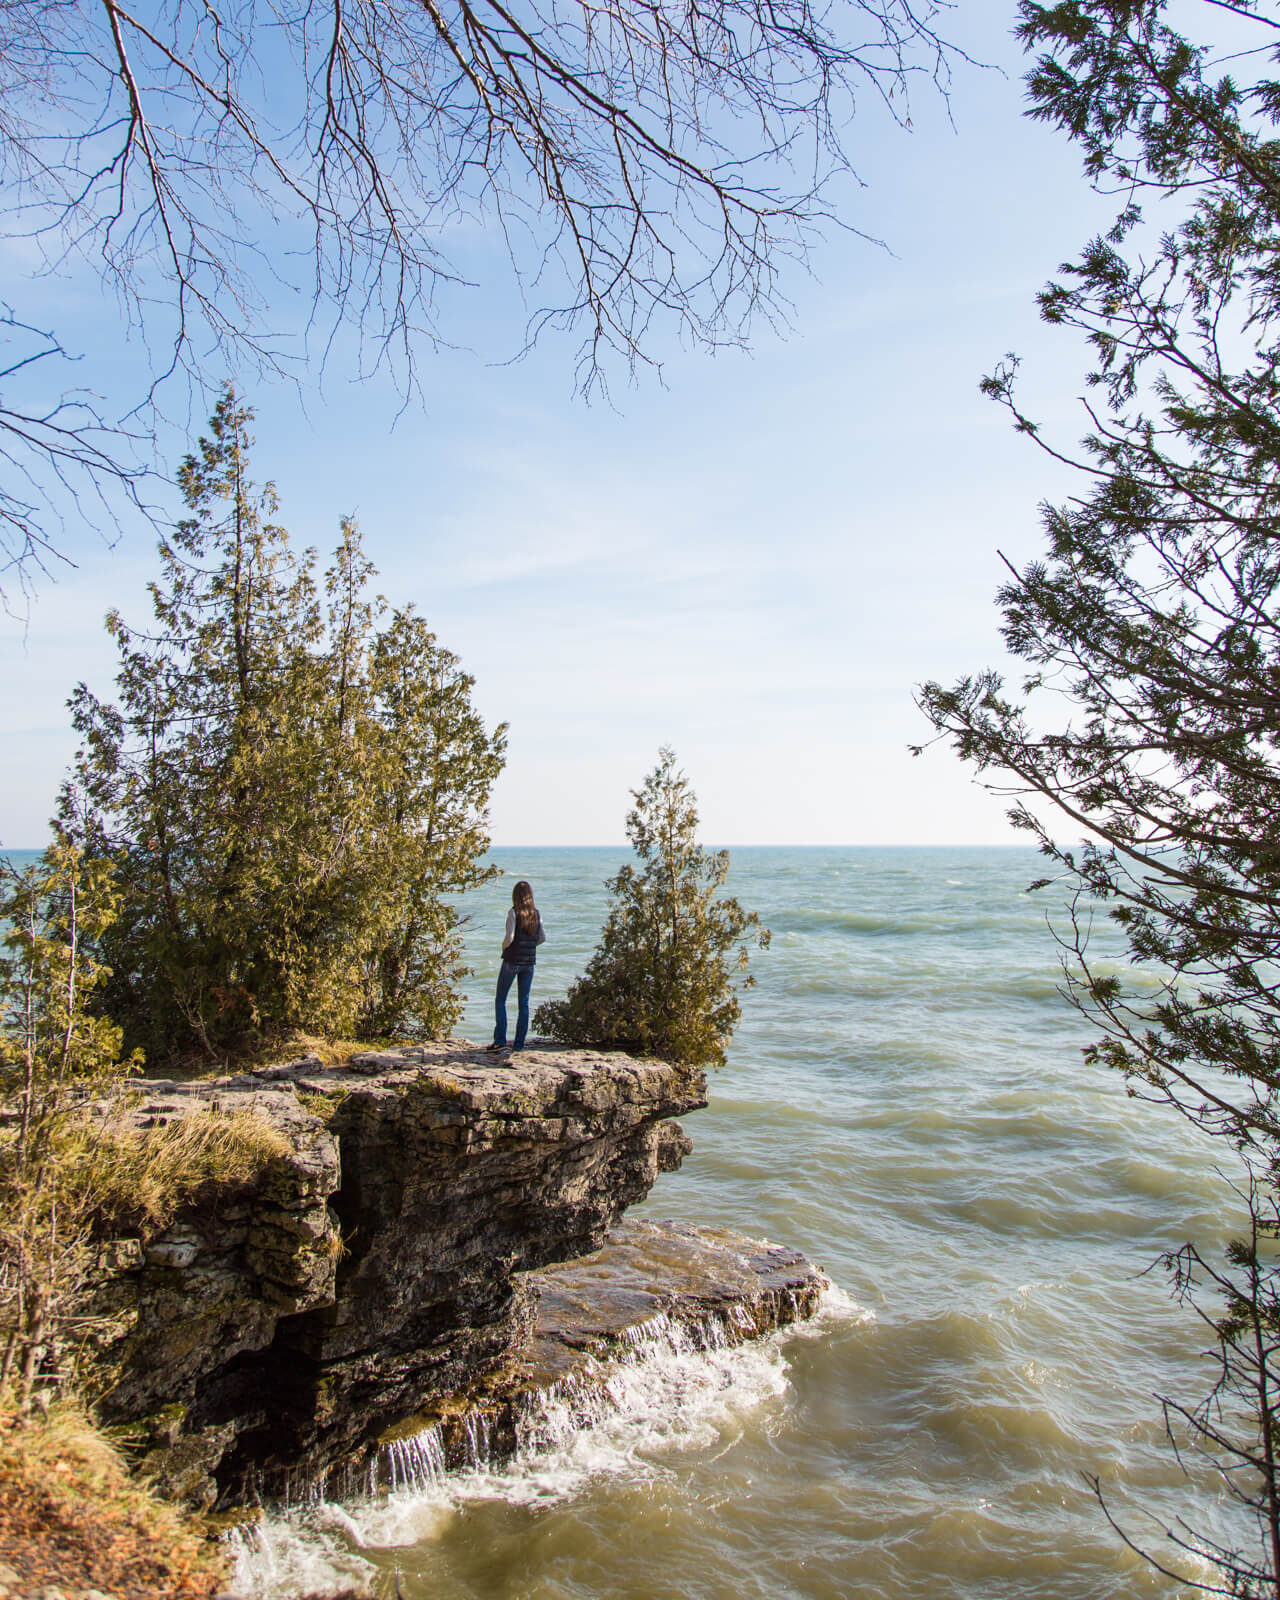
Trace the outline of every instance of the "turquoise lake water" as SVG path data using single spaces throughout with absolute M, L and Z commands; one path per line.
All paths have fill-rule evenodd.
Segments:
M 838 1286 L 815 1326 L 730 1353 L 656 1357 L 626 1378 L 614 1418 L 510 1467 L 473 1470 L 374 1502 L 319 1507 L 270 1521 L 242 1551 L 239 1581 L 253 1596 L 288 1596 L 340 1578 L 404 1596 L 517 1600 L 839 1597 L 861 1600 L 1086 1600 L 1179 1594 L 1179 1586 L 1147 1570 L 1108 1529 L 1084 1477 L 1099 1473 L 1118 1514 L 1145 1538 L 1144 1511 L 1214 1523 L 1213 1498 L 1187 1488 L 1165 1445 L 1156 1393 L 1198 1396 L 1205 1384 L 1200 1335 L 1148 1264 L 1191 1233 L 1209 1245 L 1226 1237 L 1228 1195 L 1201 1140 L 1080 1059 L 1089 1031 L 1059 995 L 1058 951 L 1045 920 L 1066 894 L 1024 892 L 1044 864 L 1026 849 L 748 849 L 735 851 L 729 888 L 773 929 L 726 1068 L 711 1079 L 711 1106 L 685 1122 L 696 1148 L 680 1173 L 662 1178 L 645 1208 L 652 1216 L 725 1225 L 806 1250 Z M 489 1038 L 495 947 L 515 876 L 531 879 L 549 934 L 538 963 L 534 1001 L 562 992 L 594 947 L 618 850 L 495 851 L 504 878 L 471 896 L 468 936 L 476 965 L 462 1033 Z M 1123 955 L 1104 922 L 1092 950 Z
M 1099 1600 L 1180 1593 L 1128 1553 L 1103 1519 L 1084 1476 L 1099 1473 L 1118 1516 L 1145 1538 L 1144 1511 L 1212 1524 L 1219 1512 L 1210 1496 L 1187 1488 L 1164 1442 L 1157 1392 L 1197 1398 L 1206 1384 L 1201 1335 L 1148 1264 L 1191 1234 L 1210 1246 L 1226 1237 L 1229 1195 L 1202 1140 L 1080 1059 L 1090 1032 L 1059 995 L 1058 952 L 1045 920 L 1066 894 L 1024 891 L 1043 863 L 1023 849 L 737 849 L 728 888 L 772 928 L 726 1069 L 712 1076 L 710 1107 L 685 1121 L 696 1148 L 679 1173 L 662 1177 L 644 1209 L 650 1216 L 721 1225 L 804 1249 L 837 1285 L 816 1324 L 733 1352 L 655 1356 L 621 1383 L 616 1416 L 508 1468 L 478 1468 L 374 1502 L 317 1506 L 268 1521 L 241 1549 L 237 1585 L 258 1600 L 347 1580 L 411 1600 L 574 1600 L 597 1595 L 642 1600 L 829 1600 Z M 514 877 L 530 878 L 549 933 L 537 967 L 534 1002 L 561 993 L 594 948 L 620 850 L 497 850 L 504 876 L 467 899 L 474 964 L 462 1034 L 488 1039 L 496 949 Z M 1104 921 L 1091 948 L 1123 955 Z

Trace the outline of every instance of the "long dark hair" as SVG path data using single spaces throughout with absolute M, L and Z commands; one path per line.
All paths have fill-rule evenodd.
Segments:
M 512 894 L 512 902 L 516 912 L 517 930 L 529 936 L 535 935 L 538 927 L 539 917 L 534 901 L 531 885 L 526 880 L 521 880 L 515 884 Z

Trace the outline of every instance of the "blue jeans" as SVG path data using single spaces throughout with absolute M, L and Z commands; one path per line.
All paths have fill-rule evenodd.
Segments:
M 529 1024 L 529 1003 L 534 967 L 516 968 L 503 959 L 498 978 L 495 1003 L 495 1023 L 494 1044 L 500 1046 L 506 1045 L 507 1021 L 507 997 L 513 981 L 517 981 L 518 1012 L 513 1049 L 520 1050 L 524 1046 Z

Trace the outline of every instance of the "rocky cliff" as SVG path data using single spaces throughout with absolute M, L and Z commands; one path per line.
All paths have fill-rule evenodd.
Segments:
M 589 1426 L 611 1412 L 617 1368 L 662 1354 L 726 1349 L 813 1316 L 828 1282 L 800 1252 L 723 1230 L 666 1222 L 626 1220 L 613 1229 L 603 1248 L 529 1274 L 538 1302 L 532 1337 L 507 1361 L 481 1372 L 465 1389 L 431 1412 L 410 1418 L 383 1437 L 381 1450 L 370 1460 L 364 1486 L 376 1488 L 422 1484 L 453 1468 L 491 1465 L 563 1437 L 563 1428 Z
M 521 1272 L 594 1252 L 624 1209 L 646 1195 L 660 1171 L 676 1167 L 691 1146 L 672 1118 L 706 1104 L 703 1075 L 619 1055 L 534 1049 L 504 1068 L 464 1041 L 361 1055 L 330 1069 L 311 1059 L 209 1084 L 148 1083 L 134 1115 L 144 1122 L 181 1118 L 200 1108 L 261 1111 L 285 1135 L 287 1150 L 240 1192 L 205 1194 L 158 1237 L 114 1240 L 104 1248 L 95 1295 L 101 1370 L 110 1377 L 101 1412 L 139 1443 L 145 1471 L 197 1507 L 229 1506 L 258 1494 L 274 1496 L 375 1455 L 379 1438 L 407 1417 L 428 1413 L 519 1353 L 532 1335 L 537 1289 Z

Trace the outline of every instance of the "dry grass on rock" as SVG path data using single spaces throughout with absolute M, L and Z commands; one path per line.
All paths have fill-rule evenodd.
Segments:
M 331 1038 L 295 1030 L 252 1049 L 230 1054 L 212 1062 L 205 1055 L 185 1057 L 179 1055 L 149 1059 L 138 1082 L 145 1083 L 149 1077 L 182 1082 L 199 1082 L 213 1080 L 227 1074 L 313 1057 L 323 1066 L 341 1065 L 357 1053 L 423 1042 L 419 1039 L 395 1036 L 379 1036 L 367 1039 Z
M 77 1121 L 66 1133 L 61 1158 L 63 1180 L 81 1194 L 99 1229 L 134 1227 L 150 1232 L 162 1229 L 207 1186 L 243 1187 L 253 1182 L 269 1162 L 288 1152 L 287 1138 L 257 1111 L 229 1112 L 203 1108 L 184 1117 L 150 1127 L 137 1126 L 126 1111 L 113 1112 L 102 1118 Z
M 228 1556 L 225 1547 L 130 1475 L 115 1448 L 74 1403 L 56 1402 L 45 1417 L 24 1419 L 0 1411 L 0 1596 L 10 1600 L 36 1600 L 49 1590 L 71 1599 L 91 1593 L 115 1600 L 209 1600 L 228 1591 Z M 336 1593 L 310 1593 L 303 1600 L 371 1600 L 352 1588 Z
M 185 1523 L 180 1514 L 130 1477 L 117 1453 L 76 1406 L 59 1401 L 44 1418 L 24 1420 L 0 1414 L 0 1561 L 14 1573 L 7 1583 L 10 1593 L 35 1596 L 51 1585 L 68 1596 L 93 1588 L 121 1600 L 208 1600 L 225 1582 L 225 1553 Z

